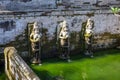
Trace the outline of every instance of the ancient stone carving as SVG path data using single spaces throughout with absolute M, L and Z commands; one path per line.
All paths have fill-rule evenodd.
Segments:
M 93 21 L 89 18 L 87 21 L 87 25 L 86 23 L 84 38 L 85 36 L 85 46 L 86 50 L 85 54 L 87 55 L 91 55 L 89 56 L 93 57 L 92 48 L 92 43 L 93 29 Z
M 41 36 L 42 36 L 40 32 L 40 29 L 37 23 L 38 22 L 35 22 L 31 33 L 30 36 L 31 45 L 32 49 L 33 57 L 32 63 L 36 64 L 40 64 L 41 63 L 40 58 L 40 54 L 41 50 L 40 52 L 41 48 L 40 50 L 41 46 L 40 47 L 41 43 Z
M 17 53 L 17 50 L 13 47 L 7 47 L 7 49 L 6 47 L 4 51 L 5 59 L 5 71 L 7 76 L 9 80 L 40 80 L 38 76 L 34 73 L 24 61 Z
M 66 21 L 62 21 L 64 22 L 61 22 L 59 27 L 61 28 L 60 31 L 59 35 L 60 41 L 60 45 L 62 53 L 61 58 L 69 60 L 67 61 L 70 62 L 70 56 L 69 58 L 70 48 L 70 44 L 69 39 L 70 37 L 69 32 L 68 25 Z

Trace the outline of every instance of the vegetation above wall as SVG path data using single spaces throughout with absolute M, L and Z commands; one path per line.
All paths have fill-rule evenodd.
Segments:
M 120 16 L 120 8 L 116 7 L 111 7 L 111 11 L 115 14 L 113 15 Z

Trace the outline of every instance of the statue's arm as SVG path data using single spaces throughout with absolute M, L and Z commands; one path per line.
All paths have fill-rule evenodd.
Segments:
M 31 33 L 30 36 L 30 41 L 33 42 L 33 33 Z
M 67 38 L 70 38 L 70 32 L 67 33 Z
M 40 41 L 40 35 L 37 35 L 39 36 L 35 39 L 35 43 L 36 42 Z
M 85 28 L 86 27 L 87 28 L 89 24 L 88 23 L 87 21 Z
M 32 32 L 30 36 L 30 41 L 32 42 L 36 42 L 33 37 L 34 35 Z
M 60 32 L 59 37 L 59 38 L 63 39 L 65 37 L 62 36 L 62 32 Z

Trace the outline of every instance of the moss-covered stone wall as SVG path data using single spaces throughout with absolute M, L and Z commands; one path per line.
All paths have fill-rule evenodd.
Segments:
M 29 38 L 28 33 L 28 27 L 31 25 L 27 25 L 30 24 L 32 25 L 33 22 L 37 21 L 39 26 L 40 26 L 41 21 L 43 23 L 42 30 L 42 36 L 43 34 L 42 41 L 42 51 L 43 51 L 42 55 L 43 59 L 45 57 L 53 57 L 60 53 L 58 49 L 60 47 L 56 44 L 58 43 L 57 38 L 58 36 L 56 30 L 58 27 L 58 22 L 62 20 L 66 20 L 68 24 L 70 31 L 70 39 L 71 49 L 70 47 L 72 54 L 73 54 L 82 52 L 84 49 L 84 37 L 82 31 L 84 31 L 84 27 L 86 23 L 85 23 L 88 18 L 90 18 L 93 20 L 94 24 L 94 33 L 93 46 L 94 50 L 98 49 L 111 48 L 118 46 L 120 43 L 119 44 L 120 36 L 120 22 L 119 18 L 110 13 L 108 10 L 104 11 L 101 10 L 101 11 L 98 10 L 94 12 L 92 11 L 54 11 L 46 13 L 44 12 L 39 12 L 41 13 L 35 12 L 23 14 L 18 14 L 14 15 L 14 16 L 9 14 L 5 15 L 0 15 L 1 17 L 5 17 L 4 18 L 0 18 L 0 23 L 2 23 L 2 24 L 7 21 L 11 22 L 12 21 L 14 22 L 14 26 L 8 25 L 11 29 L 7 30 L 4 29 L 4 27 L 0 28 L 1 32 L 0 33 L 0 43 L 2 48 L 8 46 L 13 46 L 19 51 L 22 56 L 30 56 L 30 52 L 29 47 L 31 45 L 28 38 Z M 44 14 L 46 15 L 43 15 Z

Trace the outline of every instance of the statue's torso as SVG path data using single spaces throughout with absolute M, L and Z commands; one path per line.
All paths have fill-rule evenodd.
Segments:
M 39 39 L 40 41 L 40 35 L 38 34 L 34 34 L 33 37 L 34 40 Z
M 60 39 L 61 46 L 68 46 L 68 40 L 69 36 L 68 32 L 61 32 L 61 35 L 59 36 L 64 37 Z

